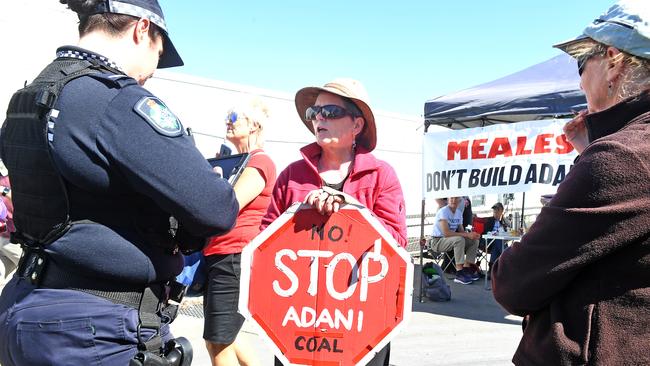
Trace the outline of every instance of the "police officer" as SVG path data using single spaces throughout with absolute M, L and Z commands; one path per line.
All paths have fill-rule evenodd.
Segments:
M 14 237 L 26 248 L 17 272 L 0 296 L 0 361 L 1 365 L 161 365 L 178 363 L 186 344 L 173 342 L 168 325 L 175 315 L 169 299 L 181 300 L 171 281 L 184 265 L 181 253 L 201 249 L 207 237 L 227 232 L 235 223 L 238 205 L 232 189 L 225 180 L 219 179 L 185 133 L 180 121 L 161 100 L 142 87 L 155 69 L 183 65 L 182 61 L 170 40 L 162 11 L 156 0 L 59 0 L 79 15 L 79 46 L 65 46 L 57 49 L 57 58 L 29 85 L 15 93 L 10 103 L 0 139 L 0 152 L 11 176 L 16 230 Z

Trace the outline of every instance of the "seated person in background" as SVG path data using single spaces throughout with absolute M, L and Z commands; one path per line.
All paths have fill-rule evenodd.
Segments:
M 507 231 L 506 227 L 507 225 L 504 219 L 504 206 L 499 202 L 498 202 L 492 206 L 493 213 L 492 217 L 487 218 L 482 235 L 483 234 L 490 233 L 503 233 Z M 503 250 L 503 240 L 497 239 L 490 243 L 489 250 L 490 255 L 488 271 L 488 276 L 490 276 L 492 265 L 500 256 Z
M 455 264 L 457 272 L 454 281 L 463 284 L 470 284 L 474 281 L 479 279 L 480 277 L 475 263 L 480 235 L 475 232 L 464 232 L 463 225 L 462 211 L 459 209 L 460 197 L 449 197 L 447 205 L 438 211 L 435 217 L 431 245 L 432 250 L 439 252 L 445 252 L 453 249 L 454 253 Z
M 456 271 L 453 258 L 451 260 L 449 256 L 453 256 L 452 251 L 447 252 L 449 255 L 444 257 L 441 267 L 443 268 L 446 273 L 455 274 Z M 447 206 L 447 198 L 436 198 L 435 201 L 437 205 L 436 213 L 444 207 Z M 426 239 L 423 239 L 422 245 L 426 244 Z M 458 205 L 461 207 L 463 206 Z M 435 215 L 434 218 L 435 220 Z M 434 224 L 435 226 L 435 221 Z

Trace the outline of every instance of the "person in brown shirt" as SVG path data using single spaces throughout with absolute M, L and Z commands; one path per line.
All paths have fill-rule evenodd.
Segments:
M 523 336 L 512 361 L 518 365 L 650 365 L 650 198 L 650 7 L 647 0 L 628 0 L 619 2 L 588 26 L 579 37 L 556 46 L 578 60 L 582 88 L 586 94 L 588 108 L 565 126 L 566 137 L 581 154 L 554 196 L 520 242 L 504 252 L 494 265 L 492 273 L 494 298 L 510 313 L 525 316 Z

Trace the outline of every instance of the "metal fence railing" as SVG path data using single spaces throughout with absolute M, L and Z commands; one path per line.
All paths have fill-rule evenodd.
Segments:
M 407 215 L 407 233 L 408 239 L 406 249 L 412 256 L 418 257 L 420 254 L 420 235 L 422 222 L 421 221 L 421 215 L 417 214 L 418 215 Z M 424 235 L 430 235 L 433 229 L 433 221 L 435 214 L 431 213 L 425 215 L 424 226 Z M 529 227 L 534 222 L 537 216 L 537 213 L 532 213 L 524 216 L 525 227 Z M 477 213 L 479 217 L 485 217 L 490 215 L 491 213 L 486 213 L 481 212 Z

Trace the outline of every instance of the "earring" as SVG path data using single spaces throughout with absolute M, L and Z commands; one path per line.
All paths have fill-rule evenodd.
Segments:
M 613 87 L 612 82 L 609 82 L 608 86 L 607 95 L 608 97 L 612 97 L 613 95 Z
M 357 140 L 353 141 L 352 148 L 353 153 L 356 149 L 356 141 Z

